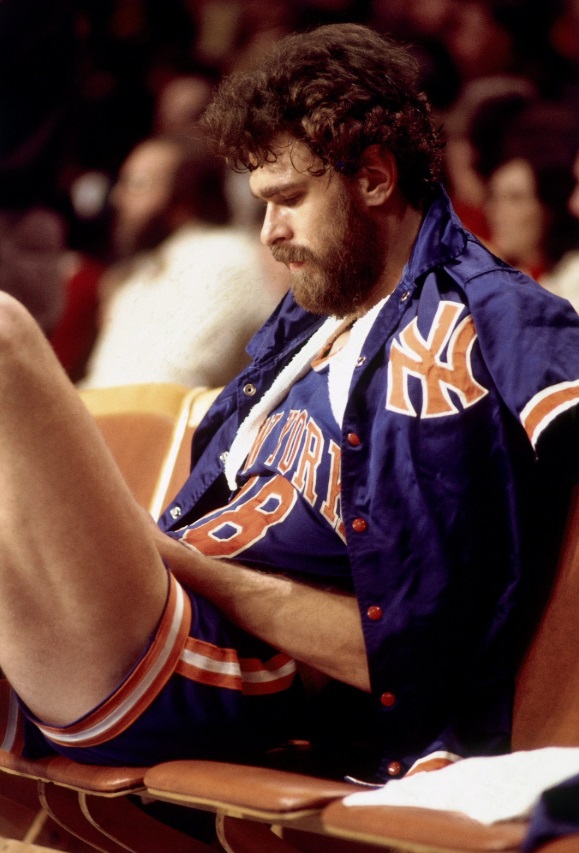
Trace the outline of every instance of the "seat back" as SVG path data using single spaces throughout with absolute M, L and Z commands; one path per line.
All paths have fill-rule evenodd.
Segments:
M 514 709 L 512 746 L 513 750 L 533 749 L 548 746 L 579 746 L 579 487 L 575 487 L 571 500 L 569 514 L 553 588 L 536 633 L 527 651 L 518 677 Z
M 156 518 L 185 481 L 189 471 L 190 447 L 193 431 L 219 390 L 202 387 L 193 388 L 171 383 L 152 383 L 103 388 L 87 389 L 80 391 L 81 398 L 95 419 L 136 500 Z

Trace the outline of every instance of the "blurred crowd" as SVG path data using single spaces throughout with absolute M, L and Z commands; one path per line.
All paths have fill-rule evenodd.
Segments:
M 287 285 L 284 273 L 258 245 L 259 213 L 249 195 L 245 176 L 228 174 L 208 156 L 196 134 L 196 122 L 221 77 L 250 64 L 286 33 L 344 20 L 368 24 L 409 44 L 419 63 L 424 88 L 446 132 L 445 185 L 463 222 L 500 257 L 579 305 L 579 0 L 156 0 L 2 0 L 0 7 L 0 288 L 16 295 L 36 316 L 71 378 L 80 385 L 122 384 L 137 381 L 176 381 L 188 384 L 222 385 L 243 365 L 246 340 L 268 315 Z

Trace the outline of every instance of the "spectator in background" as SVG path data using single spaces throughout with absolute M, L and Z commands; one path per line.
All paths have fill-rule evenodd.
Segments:
M 560 205 L 557 196 L 562 195 L 568 175 L 555 164 L 534 162 L 527 158 L 520 156 L 511 158 L 500 164 L 490 177 L 485 207 L 490 233 L 489 247 L 501 258 L 540 282 L 560 258 L 564 232 L 569 232 L 565 202 Z
M 63 310 L 65 299 L 61 257 L 65 247 L 66 225 L 58 206 L 57 177 L 64 158 L 71 124 L 71 108 L 74 101 L 78 65 L 74 31 L 74 5 L 72 0 L 64 0 L 57 4 L 47 4 L 39 0 L 4 0 L 0 5 L 0 290 L 8 292 L 24 304 L 47 335 L 55 328 Z
M 38 207 L 23 211 L 0 211 L 0 290 L 11 294 L 27 307 L 46 335 L 50 335 L 57 324 L 64 309 L 65 295 L 62 261 L 65 243 L 64 223 L 54 211 Z
M 282 293 L 266 286 L 253 236 L 228 225 L 228 211 L 224 193 L 222 165 L 207 153 L 201 139 L 182 136 L 159 136 L 142 141 L 127 157 L 111 196 L 114 215 L 112 238 L 117 260 L 105 274 L 101 283 L 101 327 L 82 383 L 82 387 L 107 386 L 140 382 L 174 382 L 190 385 L 218 386 L 227 383 L 247 362 L 245 344 L 274 308 Z
M 454 11 L 454 0 L 402 0 L 373 0 L 370 22 L 381 33 L 396 33 L 397 37 L 408 43 L 409 50 L 419 62 L 423 87 L 434 109 L 440 113 L 449 108 L 459 94 L 462 81 L 457 63 L 447 42 L 447 35 L 452 23 Z
M 572 165 L 574 152 L 579 138 L 577 134 L 577 121 L 573 111 L 564 106 L 538 101 L 530 104 L 519 114 L 505 134 L 500 160 L 490 174 L 487 186 L 486 216 L 489 226 L 489 244 L 495 253 L 512 265 L 526 272 L 542 284 L 546 284 L 549 275 L 566 253 L 579 248 L 579 226 L 568 207 L 573 187 Z
M 579 238 L 575 244 L 575 248 L 565 254 L 549 275 L 545 277 L 543 283 L 548 289 L 561 296 L 568 299 L 579 313 Z M 574 187 L 568 202 L 569 212 L 574 216 L 579 224 L 579 141 L 578 144 L 573 166 Z
M 79 96 L 76 103 L 73 159 L 82 171 L 93 170 L 115 175 L 128 152 L 141 140 L 151 133 L 156 93 L 161 83 L 189 64 L 196 37 L 196 19 L 182 0 L 165 0 L 161 3 L 139 0 L 76 0 L 76 37 L 82 64 L 79 80 Z
M 210 101 L 216 81 L 209 74 L 200 73 L 177 75 L 166 82 L 161 88 L 156 97 L 154 113 L 154 129 L 156 134 L 179 133 L 190 133 L 195 131 L 195 126 L 201 114 Z
M 457 212 L 466 226 L 481 238 L 488 238 L 488 224 L 485 216 L 484 205 L 487 179 L 502 158 L 502 140 L 509 122 L 532 100 L 537 97 L 537 90 L 526 78 L 514 75 L 498 74 L 478 78 L 465 84 L 459 97 L 448 112 L 444 124 L 447 140 L 445 151 L 445 184 Z
M 48 336 L 55 353 L 71 380 L 76 383 L 84 374 L 88 356 L 94 344 L 98 332 L 97 321 L 99 306 L 99 287 L 101 278 L 106 267 L 103 261 L 85 252 L 68 248 L 61 254 L 60 267 L 62 274 L 62 288 L 64 292 L 64 304 L 58 322 Z

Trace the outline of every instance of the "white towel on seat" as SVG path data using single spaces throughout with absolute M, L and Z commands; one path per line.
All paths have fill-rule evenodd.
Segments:
M 346 797 L 344 803 L 349 806 L 407 806 L 428 808 L 446 811 L 460 812 L 486 825 L 501 821 L 528 817 L 544 791 L 579 774 L 579 747 L 550 747 L 541 749 L 515 752 L 500 756 L 467 758 L 436 771 L 418 773 L 399 780 L 395 780 L 378 789 L 353 794 Z

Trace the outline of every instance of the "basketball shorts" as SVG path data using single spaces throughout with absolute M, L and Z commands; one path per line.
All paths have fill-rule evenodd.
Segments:
M 0 692 L 0 735 L 2 748 L 33 758 L 56 752 L 83 763 L 144 766 L 179 758 L 198 758 L 247 761 L 257 758 L 266 750 L 298 734 L 303 702 L 303 693 L 294 660 L 227 622 L 211 603 L 187 590 L 169 574 L 169 592 L 164 612 L 144 654 L 116 690 L 97 707 L 75 722 L 62 727 L 49 726 L 37 719 L 26 709 L 5 681 Z

